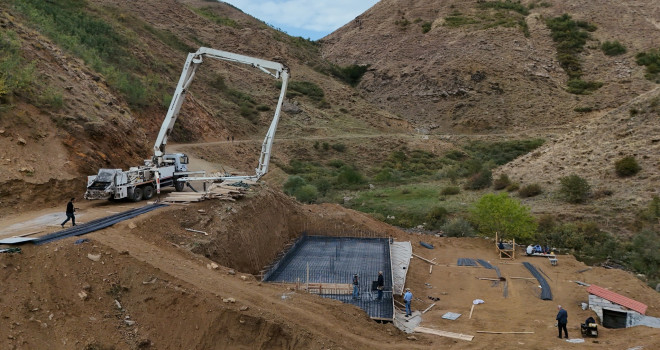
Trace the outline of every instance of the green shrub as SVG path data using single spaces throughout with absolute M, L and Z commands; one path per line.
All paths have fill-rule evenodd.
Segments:
M 520 1 L 514 1 L 507 0 L 503 1 L 481 1 L 477 2 L 479 8 L 485 9 L 486 8 L 496 9 L 511 10 L 519 13 L 525 16 L 529 15 L 529 11 L 525 5 L 521 4 Z
M 266 105 L 258 105 L 256 108 L 257 111 L 269 111 L 271 109 L 270 106 Z
M 455 195 L 460 193 L 460 188 L 456 186 L 447 186 L 442 189 L 440 193 L 442 195 Z
M 601 49 L 606 55 L 613 56 L 620 55 L 626 53 L 626 48 L 622 44 L 617 41 L 609 42 L 611 41 L 605 41 L 605 42 L 601 44 Z
M 626 177 L 636 175 L 641 169 L 641 167 L 633 156 L 627 156 L 615 162 L 615 166 L 616 174 L 621 177 Z
M 577 107 L 573 109 L 575 110 L 573 111 L 580 113 L 586 113 L 594 111 L 592 107 Z
M 333 65 L 331 68 L 330 73 L 334 76 L 347 83 L 352 86 L 357 86 L 368 69 L 370 65 L 351 65 L 342 67 Z M 343 109 L 343 112 L 340 108 L 341 113 L 348 113 L 347 109 Z
M 47 88 L 41 95 L 38 102 L 39 106 L 44 107 L 49 107 L 54 110 L 59 110 L 64 106 L 64 102 L 62 92 L 51 88 Z
M 482 169 L 481 171 L 474 175 L 470 177 L 465 185 L 465 189 L 472 190 L 477 190 L 486 188 L 490 186 L 492 182 L 492 172 L 488 169 Z
M 298 189 L 307 184 L 306 183 L 306 182 L 302 177 L 293 175 L 295 176 L 290 176 L 284 184 L 283 186 L 283 190 L 286 194 L 293 195 L 295 194 Z
M 322 145 L 321 144 L 323 150 L 326 151 L 330 149 L 330 144 L 326 142 L 323 142 Z
M 537 196 L 543 192 L 541 186 L 538 184 L 530 184 L 521 188 L 518 193 L 520 197 L 525 198 Z
M 432 28 L 432 22 L 425 22 L 421 24 L 422 32 L 424 33 L 428 33 Z
M 511 182 L 507 174 L 501 174 L 499 178 L 494 181 L 493 186 L 495 190 L 500 190 L 504 189 L 509 186 Z
M 651 284 L 660 282 L 660 235 L 657 231 L 646 230 L 639 233 L 633 238 L 630 257 L 631 266 L 637 271 L 643 273 Z
M 237 28 L 238 26 L 237 22 L 232 19 L 227 17 L 223 17 L 213 12 L 213 8 L 209 7 L 201 8 L 196 8 L 192 6 L 189 6 L 190 9 L 200 15 L 217 24 L 221 26 L 227 26 Z
M 647 79 L 657 81 L 655 82 L 660 82 L 660 49 L 653 49 L 648 52 L 641 52 L 636 55 L 636 62 L 638 65 L 642 65 L 646 67 L 646 75 L 645 75 Z
M 288 85 L 288 90 L 287 94 L 291 97 L 295 96 L 295 92 L 296 92 L 309 97 L 314 100 L 318 101 L 322 100 L 324 96 L 324 92 L 321 87 L 316 84 L 312 82 L 304 81 L 291 81 Z
M 568 87 L 567 92 L 574 94 L 585 95 L 597 90 L 604 84 L 600 82 L 590 82 L 584 81 L 580 79 L 572 79 L 567 82 Z
M 463 16 L 460 12 L 456 11 L 453 11 L 450 15 L 445 17 L 444 20 L 445 20 L 443 25 L 445 26 L 452 27 L 458 27 L 471 24 L 478 23 L 478 21 L 472 18 Z
M 590 186 L 586 180 L 577 175 L 573 174 L 565 177 L 560 178 L 560 184 L 561 184 L 559 192 L 560 196 L 566 201 L 570 203 L 583 203 L 587 199 L 589 195 L 591 190 Z
M 639 213 L 639 218 L 647 222 L 654 223 L 658 223 L 658 219 L 660 219 L 660 197 L 654 195 L 651 201 L 650 201 L 648 206 Z
M 541 139 L 529 139 L 525 140 L 515 140 L 496 142 L 484 142 L 480 141 L 472 142 L 465 146 L 465 149 L 471 153 L 475 159 L 479 160 L 482 162 L 493 161 L 497 165 L 503 165 L 524 154 L 528 153 L 544 144 L 545 140 Z
M 343 166 L 337 176 L 337 183 L 342 184 L 353 185 L 362 183 L 364 180 L 362 175 L 355 168 L 348 166 Z
M 327 165 L 338 169 L 344 166 L 345 164 L 344 162 L 338 159 L 335 159 L 328 161 Z
M 537 225 L 528 207 L 526 207 L 517 200 L 509 197 L 507 193 L 494 194 L 490 193 L 482 196 L 473 206 L 470 210 L 471 214 L 471 219 L 477 226 L 481 233 L 487 236 L 495 236 L 496 231 L 503 239 L 509 239 L 513 238 L 523 240 L 531 237 L 536 230 Z
M 445 236 L 450 237 L 472 237 L 476 235 L 474 228 L 469 222 L 461 218 L 456 218 L 444 224 L 441 228 L 441 230 Z
M 595 90 L 600 87 L 599 83 L 591 83 L 583 82 L 580 78 L 582 75 L 582 67 L 578 54 L 583 51 L 584 46 L 590 37 L 588 31 L 596 30 L 595 26 L 584 21 L 574 21 L 567 13 L 561 16 L 547 19 L 546 24 L 551 31 L 552 40 L 557 44 L 557 52 L 556 56 L 561 66 L 569 77 L 569 87 L 567 90 L 569 93 L 582 94 Z
M 294 195 L 298 201 L 305 203 L 312 203 L 316 201 L 318 197 L 318 190 L 314 185 L 308 184 L 300 187 L 296 190 Z
M 325 196 L 331 188 L 331 184 L 329 180 L 325 178 L 322 177 L 315 180 L 311 183 L 317 188 L 319 194 L 323 196 Z
M 508 186 L 506 187 L 506 191 L 509 192 L 513 192 L 518 191 L 520 187 L 518 183 L 513 182 Z
M 4 101 L 11 98 L 12 94 L 26 92 L 30 90 L 35 79 L 35 66 L 33 62 L 26 63 L 21 56 L 21 44 L 19 39 L 15 32 L 3 29 L 0 33 L 0 105 Z
M 338 144 L 334 144 L 331 146 L 333 150 L 337 151 L 338 152 L 344 152 L 346 150 L 346 146 L 345 145 L 341 143 L 336 143 Z
M 445 223 L 446 218 L 449 213 L 447 209 L 443 207 L 438 206 L 431 209 L 426 215 L 425 219 L 428 227 L 432 229 L 439 229 L 441 225 Z

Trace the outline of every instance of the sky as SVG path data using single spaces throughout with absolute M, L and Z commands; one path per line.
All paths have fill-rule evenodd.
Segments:
M 329 34 L 355 18 L 378 2 L 380 0 L 220 0 L 234 6 L 246 13 L 265 22 L 270 25 L 287 33 L 292 36 L 299 36 L 306 39 L 317 40 Z

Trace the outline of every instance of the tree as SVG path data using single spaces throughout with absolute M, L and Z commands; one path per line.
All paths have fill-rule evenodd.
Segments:
M 560 190 L 560 194 L 567 202 L 576 204 L 584 202 L 588 198 L 591 188 L 586 180 L 577 175 L 574 174 L 572 175 L 560 178 L 560 182 L 561 186 Z
M 497 231 L 500 237 L 507 238 L 526 239 L 532 237 L 537 227 L 537 224 L 529 209 L 523 205 L 517 200 L 509 197 L 508 193 L 501 193 L 499 194 L 487 194 L 481 197 L 474 205 L 471 209 L 471 219 L 478 227 L 479 232 L 487 236 L 494 236 Z

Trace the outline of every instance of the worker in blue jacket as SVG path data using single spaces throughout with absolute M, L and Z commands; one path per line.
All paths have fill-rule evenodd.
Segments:
M 559 311 L 556 317 L 558 330 L 559 333 L 558 338 L 562 339 L 562 329 L 563 329 L 565 336 L 566 339 L 568 339 L 567 326 L 567 310 L 563 309 L 561 305 L 558 305 L 558 309 Z
M 404 295 L 404 298 L 406 310 L 406 315 L 404 316 L 408 317 L 411 316 L 412 312 L 411 311 L 411 303 L 413 296 L 413 295 L 410 290 L 410 288 L 406 288 L 406 291 Z

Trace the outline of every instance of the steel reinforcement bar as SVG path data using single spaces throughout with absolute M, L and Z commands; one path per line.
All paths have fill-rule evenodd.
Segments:
M 120 222 L 159 208 L 167 205 L 165 204 L 151 204 L 139 208 L 135 208 L 121 213 L 101 218 L 60 231 L 49 234 L 42 237 L 37 240 L 33 241 L 34 244 L 39 245 L 74 236 L 79 236 L 105 228 Z

